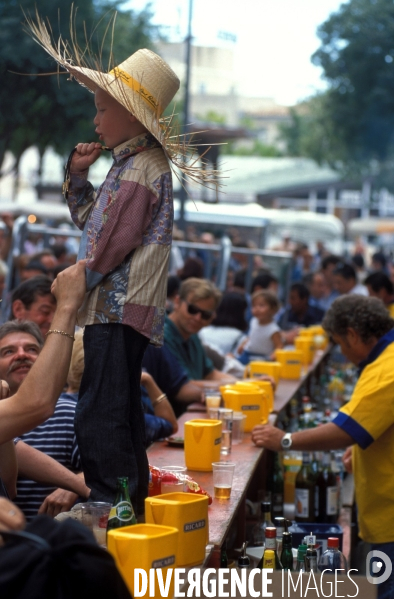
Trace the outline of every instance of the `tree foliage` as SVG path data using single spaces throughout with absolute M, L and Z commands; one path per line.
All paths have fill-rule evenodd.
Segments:
M 322 46 L 313 54 L 312 61 L 322 67 L 329 86 L 328 91 L 315 97 L 310 101 L 304 114 L 294 113 L 290 129 L 284 128 L 283 134 L 292 151 L 301 152 L 320 161 L 326 161 L 346 174 L 377 175 L 384 179 L 392 168 L 394 151 L 394 0 L 350 0 L 317 29 Z
M 79 140 L 94 140 L 94 104 L 92 95 L 85 89 L 70 80 L 67 74 L 48 76 L 44 74 L 57 71 L 56 63 L 31 38 L 25 30 L 24 17 L 20 4 L 12 0 L 0 0 L 1 27 L 0 32 L 0 71 L 2 84 L 0 88 L 0 166 L 3 162 L 5 151 L 10 150 L 18 162 L 24 151 L 32 145 L 37 146 L 41 156 L 50 145 L 61 155 L 66 156 Z M 118 12 L 116 19 L 113 53 L 115 62 L 121 62 L 140 47 L 152 47 L 155 28 L 150 24 L 151 14 L 149 8 L 138 14 L 121 10 L 122 2 L 83 0 L 78 8 L 75 22 L 80 47 L 85 47 L 87 37 L 94 52 L 103 54 L 103 65 L 109 57 L 111 45 L 111 33 L 104 34 L 116 8 Z M 51 0 L 40 0 L 39 7 L 40 16 L 49 20 L 56 40 L 61 34 L 64 39 L 70 39 L 69 27 L 72 1 L 62 0 L 61 8 Z M 23 12 L 34 16 L 37 4 L 35 0 L 23 0 Z M 103 36 L 105 40 L 101 49 Z

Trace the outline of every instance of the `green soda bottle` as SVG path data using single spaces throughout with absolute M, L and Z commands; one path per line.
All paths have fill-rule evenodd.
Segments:
M 107 532 L 119 528 L 131 525 L 136 524 L 137 520 L 134 511 L 130 498 L 128 487 L 128 477 L 117 477 L 117 491 L 115 500 L 109 514 L 107 528 Z

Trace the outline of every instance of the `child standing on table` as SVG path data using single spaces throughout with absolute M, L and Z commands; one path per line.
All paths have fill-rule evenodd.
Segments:
M 269 359 L 276 349 L 281 349 L 282 343 L 280 329 L 274 320 L 275 315 L 279 309 L 280 305 L 277 297 L 273 292 L 266 290 L 259 290 L 254 293 L 251 298 L 252 306 L 252 313 L 253 317 L 251 321 L 248 337 L 239 348 L 237 352 L 241 353 L 239 360 L 244 364 L 248 364 L 251 359 Z
M 30 23 L 33 36 L 77 81 L 94 93 L 97 113 L 94 119 L 95 131 L 101 141 L 112 150 L 113 163 L 103 184 L 95 192 L 88 179 L 89 168 L 102 154 L 103 146 L 97 142 L 78 144 L 70 157 L 66 168 L 65 193 L 74 222 L 83 231 L 78 258 L 88 259 L 86 267 L 87 297 L 79 315 L 79 324 L 84 326 L 85 371 L 81 383 L 75 423 L 77 437 L 86 484 L 92 489 L 90 498 L 95 501 L 114 501 L 117 476 L 128 476 L 131 499 L 136 513 L 143 513 L 149 475 L 145 444 L 144 414 L 140 394 L 141 362 L 148 343 L 162 345 L 168 268 L 172 237 L 173 215 L 173 197 L 171 171 L 168 159 L 200 180 L 208 180 L 200 169 L 185 167 L 182 148 L 170 138 L 170 131 L 159 119 L 179 88 L 179 79 L 172 70 L 159 56 L 147 49 L 139 50 L 108 73 L 81 65 L 79 54 L 71 58 L 64 45 L 62 53 L 50 43 L 44 23 L 38 19 L 38 24 Z

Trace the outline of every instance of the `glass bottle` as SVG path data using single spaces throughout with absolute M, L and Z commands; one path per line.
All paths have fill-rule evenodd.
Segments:
M 283 532 L 282 552 L 281 553 L 280 559 L 282 566 L 282 570 L 288 570 L 293 571 L 294 568 L 293 565 L 292 538 L 291 533 L 287 532 Z
M 107 532 L 111 530 L 131 525 L 136 524 L 137 520 L 134 511 L 130 498 L 128 487 L 128 477 L 118 477 L 117 482 L 117 490 L 115 500 L 110 511 L 109 518 L 108 516 Z
M 323 523 L 335 523 L 338 518 L 338 490 L 336 474 L 333 471 L 331 467 L 331 455 L 326 451 L 323 455 L 322 468 L 319 474 L 316 482 L 316 486 L 318 490 L 318 517 L 317 521 Z
M 271 493 L 272 510 L 272 514 L 273 518 L 283 516 L 284 488 L 284 480 L 281 466 L 279 458 L 279 454 L 275 451 L 273 459 L 273 463 L 272 476 L 269 482 L 269 490 Z
M 289 420 L 288 425 L 286 429 L 289 432 L 295 432 L 298 430 L 299 426 L 298 403 L 297 398 L 293 397 L 290 401 L 288 405 Z
M 261 515 L 259 520 L 252 530 L 251 537 L 251 541 L 250 546 L 264 546 L 265 542 L 265 531 L 267 527 L 272 527 L 273 523 L 271 519 L 271 502 L 262 501 L 261 504 Z
M 245 541 L 242 546 L 241 554 L 238 558 L 237 564 L 239 569 L 240 568 L 249 568 L 250 566 L 250 560 L 249 556 L 246 555 L 246 550 L 247 544 Z
M 311 428 L 315 427 L 316 425 L 314 418 L 313 407 L 310 401 L 309 396 L 302 396 L 302 414 L 300 418 L 300 426 L 302 429 Z
M 333 471 L 336 476 L 338 492 L 337 514 L 339 515 L 343 502 L 343 491 L 344 469 L 344 465 L 342 459 L 344 451 L 343 450 L 339 450 L 332 453 L 331 466 Z
M 303 452 L 303 459 L 301 468 L 297 475 L 295 483 L 295 520 L 298 522 L 314 522 L 315 504 L 315 477 L 311 468 L 309 452 Z
M 274 569 L 278 570 L 282 569 L 281 563 L 277 552 L 276 529 L 275 527 L 267 527 L 265 530 L 265 548 L 264 553 L 260 561 L 257 566 L 257 568 L 263 568 L 264 558 L 266 551 L 273 551 L 275 555 L 274 563 L 275 563 Z
M 319 508 L 319 490 L 317 484 L 316 485 L 319 475 L 322 468 L 321 456 L 320 452 L 312 452 L 311 468 L 314 476 L 315 483 L 314 506 L 314 521 L 318 522 Z
M 318 572 L 317 557 L 317 552 L 314 546 L 308 544 L 307 549 L 305 555 L 304 561 L 305 565 L 305 572 L 311 572 L 309 571 Z
M 275 554 L 273 550 L 266 550 L 264 553 L 262 560 L 262 566 L 259 566 L 265 569 L 275 569 Z
M 228 566 L 227 547 L 227 542 L 226 539 L 221 549 L 220 558 L 220 568 L 227 568 Z
M 275 517 L 274 519 L 274 523 L 276 528 L 277 534 L 277 550 L 278 556 L 280 556 L 282 551 L 283 535 L 286 529 L 286 533 L 287 531 L 287 519 L 283 517 Z
M 302 544 L 298 546 L 297 554 L 296 571 L 301 572 L 299 571 L 305 572 L 305 557 L 307 549 L 307 545 L 306 544 Z
M 325 570 L 335 574 L 335 570 L 340 569 L 344 571 L 344 573 L 347 572 L 347 561 L 344 555 L 339 549 L 339 539 L 336 537 L 329 537 L 327 543 L 327 550 L 323 554 L 320 559 L 318 565 L 319 570 L 322 572 Z

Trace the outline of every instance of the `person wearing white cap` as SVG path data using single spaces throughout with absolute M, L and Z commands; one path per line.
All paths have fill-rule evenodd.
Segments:
M 173 198 L 171 168 L 175 165 L 185 174 L 204 184 L 209 183 L 210 174 L 188 162 L 187 147 L 171 130 L 171 124 L 160 118 L 179 88 L 179 79 L 169 66 L 155 53 L 142 48 L 107 73 L 94 59 L 95 70 L 90 68 L 81 57 L 91 55 L 61 41 L 54 45 L 45 24 L 37 15 L 37 21 L 28 23 L 34 39 L 79 83 L 94 93 L 97 113 L 94 119 L 95 131 L 101 142 L 79 143 L 70 156 L 66 169 L 64 192 L 75 224 L 83 230 L 79 258 L 87 258 L 86 271 L 87 294 L 85 303 L 79 314 L 79 324 L 84 327 L 85 370 L 82 380 L 76 412 L 75 426 L 86 483 L 90 488 L 92 501 L 114 501 L 117 476 L 128 476 L 130 494 L 135 511 L 143 514 L 149 474 L 145 445 L 144 415 L 140 395 L 141 361 L 148 343 L 162 345 L 168 267 L 172 238 L 173 216 Z M 112 149 L 113 163 L 104 182 L 96 192 L 88 180 L 88 169 L 99 157 L 104 149 Z

